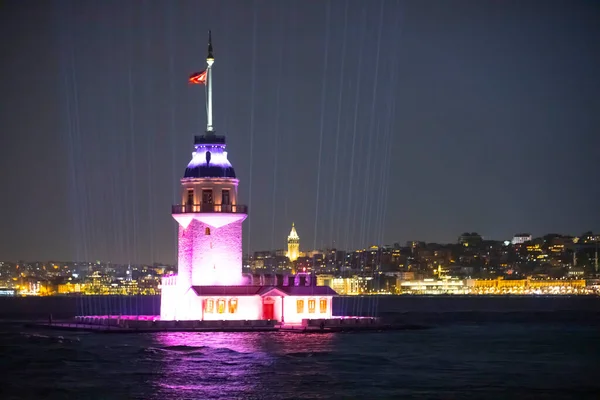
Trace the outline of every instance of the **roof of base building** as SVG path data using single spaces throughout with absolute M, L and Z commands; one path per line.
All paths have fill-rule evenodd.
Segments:
M 198 296 L 252 296 L 265 294 L 274 289 L 278 290 L 289 296 L 334 296 L 338 294 L 328 286 L 253 286 L 249 285 L 247 286 L 193 286 L 192 288 Z

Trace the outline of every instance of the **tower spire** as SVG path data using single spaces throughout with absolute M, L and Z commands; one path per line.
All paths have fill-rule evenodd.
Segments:
M 212 110 L 212 66 L 214 62 L 213 50 L 212 43 L 211 31 L 209 29 L 208 34 L 208 53 L 206 61 L 207 61 L 207 127 L 206 131 L 208 137 L 214 135 L 213 131 Z
M 212 44 L 211 30 L 209 30 L 208 33 L 209 34 L 208 39 L 208 51 L 207 60 L 214 60 Z

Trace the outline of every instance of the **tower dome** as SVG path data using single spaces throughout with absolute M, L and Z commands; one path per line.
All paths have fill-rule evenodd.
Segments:
M 225 136 L 204 135 L 195 137 L 195 150 L 192 155 L 192 159 L 189 163 L 184 174 L 184 178 L 236 178 L 235 170 L 227 158 L 227 153 L 225 150 Z

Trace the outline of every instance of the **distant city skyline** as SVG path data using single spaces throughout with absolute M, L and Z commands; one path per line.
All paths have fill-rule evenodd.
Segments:
M 600 6 L 591 1 L 532 2 L 413 2 L 395 1 L 285 2 L 209 1 L 201 3 L 96 3 L 60 0 L 41 2 L 6 1 L 0 19 L 3 54 L 0 119 L 1 134 L 0 260 L 111 260 L 121 263 L 176 263 L 177 224 L 170 216 L 171 205 L 180 202 L 179 180 L 192 155 L 194 135 L 202 133 L 206 125 L 204 92 L 188 85 L 187 77 L 204 66 L 206 30 L 212 29 L 215 48 L 214 121 L 216 133 L 227 135 L 229 156 L 239 179 L 239 203 L 249 205 L 249 218 L 244 224 L 244 252 L 284 248 L 293 221 L 305 250 L 333 246 L 348 249 L 418 240 L 450 244 L 465 230 L 496 240 L 510 240 L 517 232 L 574 234 L 600 230 L 599 190 L 600 54 L 594 50 L 600 39 Z
M 292 247 L 296 249 L 296 252 L 292 252 L 292 257 L 289 261 L 295 261 L 299 256 L 306 257 L 313 253 L 324 254 L 329 250 L 335 250 L 349 253 L 359 251 L 372 249 L 373 247 L 386 248 L 386 247 L 393 248 L 397 245 L 401 248 L 405 249 L 411 247 L 411 244 L 422 243 L 429 245 L 436 245 L 445 246 L 460 245 L 463 241 L 465 233 L 468 237 L 473 234 L 481 236 L 481 240 L 499 243 L 506 242 L 510 245 L 517 245 L 532 241 L 537 241 L 546 237 L 558 235 L 564 238 L 573 238 L 572 243 L 581 245 L 592 246 L 597 242 L 593 241 L 597 238 L 600 245 L 600 235 L 596 232 L 588 231 L 577 234 L 551 232 L 538 235 L 532 235 L 528 233 L 517 233 L 509 238 L 489 238 L 476 232 L 468 231 L 457 235 L 454 241 L 446 242 L 437 242 L 417 239 L 400 242 L 396 242 L 381 244 L 373 244 L 355 248 L 338 248 L 326 246 L 322 247 L 312 248 L 305 247 L 301 245 L 301 239 L 295 238 Z M 125 262 L 118 260 L 104 259 L 78 260 L 74 259 L 70 260 L 54 258 L 34 259 L 21 258 L 19 259 L 6 259 L 0 260 L 0 262 L 11 262 L 15 263 L 24 262 L 28 263 L 35 262 L 45 263 L 48 262 L 61 262 L 90 264 L 99 263 L 109 263 L 115 265 L 150 265 L 177 266 L 177 261 L 165 262 L 161 260 L 156 260 L 150 263 L 140 262 Z M 284 254 L 289 258 L 291 249 L 289 243 L 290 235 L 287 235 L 285 245 L 277 247 L 252 250 L 251 252 L 243 254 L 244 258 L 254 256 L 258 253 L 263 253 L 267 252 Z M 583 239 L 585 234 L 591 234 L 584 243 Z

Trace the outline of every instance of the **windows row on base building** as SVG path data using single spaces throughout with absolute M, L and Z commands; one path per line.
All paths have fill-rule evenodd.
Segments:
M 226 299 L 224 298 L 209 298 L 204 300 L 203 305 L 205 314 L 210 314 L 214 313 L 221 314 L 229 313 L 230 314 L 234 314 L 238 312 L 238 298 L 232 298 Z M 306 313 L 313 314 L 317 314 L 317 303 L 318 305 L 318 313 L 325 314 L 328 312 L 329 302 L 327 298 L 308 298 L 307 300 L 303 299 L 296 299 L 296 313 L 301 314 Z

